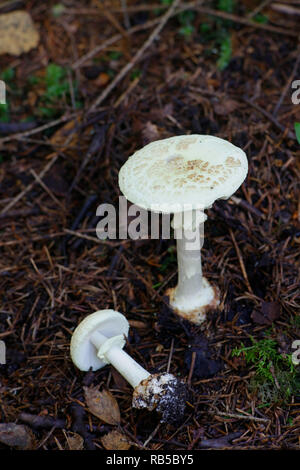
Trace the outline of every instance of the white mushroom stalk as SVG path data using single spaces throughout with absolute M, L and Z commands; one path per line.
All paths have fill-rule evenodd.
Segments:
M 112 365 L 130 384 L 134 388 L 140 384 L 140 382 L 148 378 L 151 374 L 148 372 L 123 350 L 125 343 L 124 336 L 121 335 L 110 338 L 108 338 L 100 333 L 99 331 L 95 331 L 91 336 L 90 340 L 95 347 L 99 358 L 107 363 Z
M 217 307 L 219 303 L 218 290 L 214 287 L 212 287 L 202 273 L 201 250 L 204 234 L 204 222 L 207 217 L 200 209 L 192 211 L 190 214 L 184 213 L 175 214 L 172 224 L 177 245 L 178 285 L 174 288 L 168 289 L 167 294 L 169 296 L 170 304 L 176 313 L 186 319 L 195 323 L 201 323 L 205 318 L 206 311 Z
M 174 422 L 180 420 L 184 412 L 186 395 L 185 384 L 170 373 L 151 374 L 140 365 L 129 355 L 123 349 L 129 329 L 128 321 L 122 314 L 113 310 L 101 310 L 87 316 L 78 326 L 72 335 L 70 349 L 71 357 L 74 363 L 79 369 L 85 371 L 99 369 L 110 363 L 130 384 L 134 388 L 132 405 L 137 408 L 146 408 L 158 411 L 161 415 L 161 422 Z
M 210 285 L 206 278 L 202 276 L 201 255 L 201 242 L 196 243 L 190 248 L 190 237 L 203 232 L 203 225 L 206 218 L 204 210 L 211 207 L 217 199 L 228 199 L 239 187 L 246 177 L 248 169 L 247 157 L 243 151 L 229 142 L 214 136 L 204 135 L 184 135 L 153 142 L 133 154 L 122 167 L 119 173 L 119 185 L 122 192 L 128 200 L 145 209 L 168 214 L 174 214 L 173 226 L 177 240 L 178 272 L 178 285 L 174 288 L 167 291 L 171 306 L 176 314 L 193 323 L 200 324 L 205 320 L 208 311 L 217 307 L 219 303 L 218 289 Z M 185 214 L 186 206 L 196 220 L 191 227 L 183 225 L 175 219 L 178 215 Z M 184 229 L 182 237 L 177 235 Z

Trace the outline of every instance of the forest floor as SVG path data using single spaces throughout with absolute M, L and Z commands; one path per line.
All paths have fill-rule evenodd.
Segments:
M 300 449 L 299 368 L 292 362 L 293 342 L 300 338 L 299 303 L 300 205 L 299 199 L 300 151 L 295 124 L 300 121 L 300 105 L 292 103 L 292 81 L 300 80 L 299 29 L 299 8 L 291 2 L 283 2 L 279 12 L 277 2 L 230 1 L 192 2 L 150 1 L 107 2 L 74 0 L 41 2 L 6 2 L 0 13 L 27 9 L 40 35 L 37 47 L 19 56 L 0 55 L 0 77 L 7 86 L 7 105 L 0 105 L 0 250 L 0 339 L 6 347 L 6 364 L 0 364 L 0 447 L 6 448 L 8 424 L 12 422 L 10 447 L 41 449 L 116 449 L 123 448 L 157 450 L 228 449 Z M 169 308 L 164 292 L 176 284 L 177 268 L 175 240 L 101 240 L 96 237 L 97 207 L 104 202 L 118 207 L 118 170 L 135 150 L 154 140 L 182 134 L 211 134 L 228 140 L 245 150 L 249 163 L 249 175 L 233 200 L 218 201 L 207 212 L 203 253 L 203 274 L 221 290 L 220 309 L 210 313 L 202 327 L 179 320 Z M 131 326 L 126 350 L 151 373 L 168 371 L 186 380 L 189 394 L 184 418 L 179 424 L 160 423 L 158 414 L 134 409 L 131 405 L 132 389 L 118 373 L 109 366 L 95 372 L 82 373 L 72 363 L 69 350 L 72 332 L 85 316 L 106 307 L 125 313 Z M 105 398 L 113 416 L 94 415 L 90 400 Z

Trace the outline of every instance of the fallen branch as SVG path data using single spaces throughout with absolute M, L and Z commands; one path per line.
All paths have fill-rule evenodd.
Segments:
M 70 120 L 75 117 L 78 113 L 74 113 L 66 115 L 65 115 L 51 122 L 35 128 L 27 131 L 11 135 L 0 139 L 0 150 L 2 144 L 15 139 L 21 139 L 21 138 L 36 134 L 50 128 L 67 121 Z
M 241 419 L 254 421 L 264 423 L 269 423 L 270 421 L 270 419 L 265 418 L 261 418 L 250 415 L 244 415 L 235 413 L 215 411 L 213 411 L 209 413 L 212 414 L 229 418 Z

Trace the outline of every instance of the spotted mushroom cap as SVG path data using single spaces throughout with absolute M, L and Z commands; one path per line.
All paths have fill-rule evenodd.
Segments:
M 204 209 L 209 207 L 219 198 L 227 199 L 237 190 L 247 176 L 248 164 L 246 154 L 239 148 L 224 139 L 212 136 L 195 134 L 178 136 L 152 142 L 133 154 L 122 167 L 119 173 L 119 185 L 122 192 L 128 200 L 145 209 L 165 213 L 174 213 L 186 210 L 185 205 L 190 205 L 194 208 Z

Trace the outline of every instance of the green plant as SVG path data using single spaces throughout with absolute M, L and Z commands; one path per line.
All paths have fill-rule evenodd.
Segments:
M 187 10 L 178 14 L 178 20 L 181 26 L 179 30 L 179 33 L 187 38 L 190 37 L 194 30 L 193 22 L 195 18 L 195 12 L 191 10 Z
M 295 122 L 294 125 L 296 136 L 298 142 L 300 145 L 300 122 Z
M 113 60 L 118 60 L 123 55 L 121 51 L 112 51 L 108 53 L 110 59 Z
M 5 122 L 9 122 L 10 118 L 10 113 L 8 104 L 0 104 L 0 122 L 7 123 Z
M 56 64 L 49 64 L 46 69 L 45 77 L 41 78 L 34 76 L 28 77 L 28 82 L 32 87 L 40 83 L 45 84 L 45 91 L 42 97 L 38 108 L 37 113 L 43 117 L 52 118 L 58 114 L 60 101 L 64 98 L 66 102 L 70 102 L 70 85 L 68 78 L 67 69 Z M 75 104 L 77 108 L 81 106 L 81 102 L 77 99 L 78 91 L 76 81 L 74 81 L 73 86 L 75 98 Z
M 62 67 L 58 65 L 54 64 L 49 64 L 46 70 L 46 75 L 45 80 L 46 88 L 45 99 L 49 101 L 54 101 L 60 98 L 69 91 L 69 85 L 67 79 L 67 74 L 66 70 Z
M 260 13 L 256 14 L 253 18 L 253 21 L 257 23 L 264 24 L 266 24 L 268 22 L 268 18 L 267 16 Z
M 234 10 L 235 5 L 235 1 L 233 0 L 218 0 L 217 7 L 218 10 L 223 11 L 228 13 L 232 13 Z
M 14 79 L 15 75 L 15 70 L 13 68 L 9 67 L 10 68 L 6 68 L 0 75 L 0 79 L 4 81 L 5 83 L 9 83 L 10 82 Z
M 173 2 L 173 0 L 160 0 L 161 5 L 163 5 L 170 6 Z M 160 15 L 164 10 L 163 10 L 160 8 L 155 8 L 154 10 L 154 14 L 156 15 Z
M 230 36 L 227 32 L 220 41 L 220 43 L 219 58 L 217 62 L 217 66 L 220 70 L 224 70 L 228 65 L 231 59 L 232 53 L 232 49 L 231 38 Z
M 53 16 L 58 18 L 59 17 L 65 12 L 66 8 L 62 3 L 58 3 L 53 6 L 51 11 Z
M 156 289 L 161 286 L 162 283 L 160 282 L 157 283 L 152 285 L 152 288 L 155 289 Z
M 187 39 L 191 36 L 195 29 L 192 23 L 193 23 L 195 16 L 195 12 L 191 10 L 185 10 L 178 14 L 177 17 L 180 26 L 178 31 L 180 35 L 184 36 Z M 173 0 L 160 0 L 160 4 L 166 6 L 170 6 L 173 2 Z M 156 8 L 153 12 L 157 15 L 163 14 L 164 10 L 160 8 Z
M 130 76 L 131 80 L 133 80 L 141 76 L 142 72 L 140 69 L 136 68 L 137 69 L 133 69 Z
M 257 392 L 263 402 L 274 401 L 281 399 L 288 399 L 297 389 L 299 385 L 296 368 L 291 359 L 291 355 L 284 355 L 277 352 L 277 342 L 270 338 L 263 339 L 259 341 L 255 341 L 253 337 L 251 337 L 252 346 L 245 347 L 243 343 L 241 348 L 235 348 L 232 352 L 232 356 L 239 356 L 243 355 L 246 363 L 254 366 L 255 374 L 250 383 L 250 389 Z

